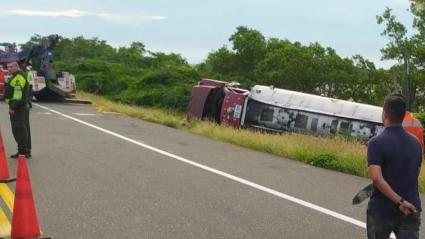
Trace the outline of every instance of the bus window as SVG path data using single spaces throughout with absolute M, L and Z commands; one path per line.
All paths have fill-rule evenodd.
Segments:
M 340 129 L 347 130 L 348 130 L 349 126 L 349 123 L 347 122 L 341 122 L 340 127 Z
M 313 118 L 311 124 L 311 130 L 314 132 L 318 131 L 317 130 L 318 123 L 318 119 L 317 118 Z
M 261 116 L 260 120 L 263 121 L 270 121 L 270 123 L 273 119 L 274 110 L 270 108 L 264 108 L 261 114 Z
M 304 115 L 298 114 L 295 120 L 295 128 L 306 129 L 308 120 L 308 116 Z
M 337 129 L 339 121 L 337 120 L 332 120 L 331 125 L 330 132 L 331 134 L 335 134 L 337 131 Z

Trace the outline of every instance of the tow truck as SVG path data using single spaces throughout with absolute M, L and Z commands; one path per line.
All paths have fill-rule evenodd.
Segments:
M 0 47 L 4 47 L 0 51 L 0 64 L 5 70 L 7 62 L 18 62 L 22 70 L 26 71 L 26 67 L 30 61 L 37 60 L 40 66 L 38 70 L 31 70 L 30 72 L 33 77 L 33 94 L 37 101 L 42 101 L 67 102 L 65 101 L 80 103 L 91 103 L 86 101 L 80 101 L 75 99 L 76 91 L 76 85 L 75 76 L 67 72 L 55 72 L 53 65 L 53 49 L 59 42 L 61 38 L 57 35 L 51 35 L 46 37 L 42 37 L 40 42 L 34 44 L 30 47 L 18 51 L 15 43 L 0 43 Z M 5 80 L 9 77 L 4 69 L 0 76 L 0 99 L 4 94 L 4 90 Z

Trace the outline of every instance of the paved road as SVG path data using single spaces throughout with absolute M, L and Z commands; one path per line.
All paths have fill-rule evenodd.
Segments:
M 300 199 L 357 220 L 364 221 L 366 204 L 351 207 L 351 196 L 370 181 L 365 179 L 313 167 L 286 159 L 215 141 L 186 132 L 114 114 L 96 112 L 92 106 L 78 105 L 42 104 L 46 107 L 118 134 L 112 135 L 36 106 L 31 111 L 31 122 L 33 141 L 33 157 L 28 162 L 41 227 L 46 234 L 55 238 L 173 238 L 227 238 L 255 239 L 262 238 L 366 238 L 365 229 L 340 219 L 264 191 L 257 185 Z M 6 106 L 0 103 L 0 126 L 3 130 L 8 153 L 14 152 L 15 146 L 11 135 Z M 250 182 L 242 183 L 220 175 L 221 171 Z M 142 143 L 170 153 L 172 157 L 147 149 Z M 200 164 L 196 166 L 177 160 L 175 156 Z M 17 162 L 11 159 L 10 166 L 14 175 Z M 214 173 L 198 167 L 204 165 L 218 171 Z M 128 142 L 127 138 L 138 142 Z

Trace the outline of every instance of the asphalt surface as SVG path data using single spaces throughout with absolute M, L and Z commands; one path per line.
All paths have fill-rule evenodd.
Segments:
M 312 209 L 182 162 L 35 106 L 31 111 L 31 125 L 33 141 L 33 156 L 28 163 L 40 226 L 45 234 L 54 238 L 182 238 L 245 238 L 366 238 L 365 229 Z M 370 181 L 366 179 L 317 168 L 279 157 L 212 140 L 186 132 L 111 113 L 98 113 L 92 106 L 67 104 L 42 104 L 45 106 L 81 120 L 167 152 L 275 190 L 364 222 L 365 218 L 366 202 L 359 206 L 351 206 L 352 196 Z M 9 154 L 17 149 L 11 133 L 6 106 L 0 103 L 0 124 Z M 12 174 L 16 173 L 16 160 L 9 159 Z

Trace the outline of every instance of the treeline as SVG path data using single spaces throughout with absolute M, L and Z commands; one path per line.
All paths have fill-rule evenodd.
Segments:
M 104 96 L 112 100 L 130 104 L 174 109 L 178 111 L 185 111 L 191 94 L 191 89 L 201 76 L 196 68 L 189 65 L 185 59 L 177 54 L 169 54 L 148 51 L 142 43 L 136 41 L 127 47 L 114 48 L 105 41 L 97 39 L 86 39 L 81 37 L 71 39 L 62 38 L 60 42 L 54 49 L 54 63 L 56 71 L 66 71 L 76 75 L 77 89 Z M 27 46 L 40 41 L 41 36 L 37 35 L 32 37 L 30 41 L 25 44 Z
M 390 69 L 377 69 L 373 62 L 359 55 L 348 57 L 341 57 L 332 47 L 325 47 L 316 42 L 307 45 L 283 39 L 272 38 L 266 39 L 258 30 L 240 26 L 229 38 L 229 44 L 209 53 L 205 61 L 196 65 L 190 65 L 182 55 L 148 51 L 143 43 L 135 42 L 128 47 L 114 48 L 105 41 L 97 39 L 73 38 L 63 38 L 55 50 L 55 65 L 57 70 L 68 71 L 76 75 L 78 89 L 101 95 L 113 100 L 130 104 L 159 107 L 185 111 L 191 94 L 192 88 L 201 77 L 227 81 L 236 81 L 246 88 L 255 84 L 272 85 L 281 88 L 376 105 L 381 105 L 385 95 L 391 92 L 403 92 L 406 78 L 405 64 L 396 64 Z M 409 87 L 414 94 L 413 110 L 423 112 L 425 103 L 425 84 L 424 63 L 410 51 L 410 57 L 416 61 L 410 65 L 408 79 L 413 82 Z M 388 8 L 382 16 L 378 16 L 378 23 L 386 23 L 387 27 L 383 34 L 393 36 L 390 31 L 400 28 Z M 386 59 L 399 59 L 387 52 L 390 45 L 393 52 L 397 45 L 391 39 L 389 45 L 381 51 Z M 422 42 L 415 41 L 417 52 L 424 52 L 425 33 Z M 41 39 L 36 35 L 27 44 Z
M 398 89 L 400 80 L 397 71 L 376 69 L 375 64 L 359 55 L 348 58 L 344 58 L 338 55 L 334 49 L 322 46 L 318 43 L 312 43 L 308 45 L 275 38 L 266 39 L 259 31 L 240 26 L 230 38 L 231 48 L 223 47 L 209 54 L 205 62 L 200 64 L 199 68 L 205 75 L 217 78 L 238 81 L 245 85 L 261 84 L 266 85 L 274 85 L 275 87 L 316 94 L 324 96 L 357 101 L 372 104 L 381 104 L 383 95 Z

